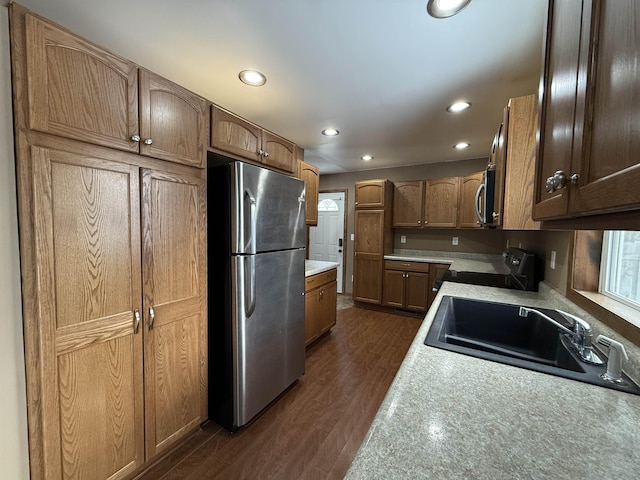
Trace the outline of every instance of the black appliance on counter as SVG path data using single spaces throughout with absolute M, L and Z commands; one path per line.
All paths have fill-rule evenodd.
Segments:
M 494 273 L 467 272 L 465 271 L 447 270 L 435 280 L 434 291 L 438 291 L 444 281 L 445 281 L 520 290 L 527 291 L 537 291 L 539 282 L 543 279 L 542 271 L 543 267 L 541 260 L 534 254 L 518 248 L 509 248 L 503 254 L 505 264 L 509 267 L 509 273 L 504 274 Z

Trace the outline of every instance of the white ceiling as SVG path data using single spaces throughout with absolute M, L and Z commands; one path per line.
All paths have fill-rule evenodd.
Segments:
M 119 54 L 182 85 L 220 105 L 291 140 L 305 149 L 305 159 L 328 173 L 486 157 L 508 98 L 536 92 L 541 64 L 543 24 L 547 0 L 474 0 L 459 15 L 446 19 L 433 19 L 427 14 L 425 0 L 19 0 L 24 6 Z M 237 75 L 243 69 L 258 69 L 269 78 L 264 88 L 249 87 L 239 82 Z M 463 98 L 474 104 L 470 110 L 457 116 L 445 112 L 446 105 Z M 329 126 L 337 128 L 341 134 L 335 138 L 322 137 L 321 130 Z M 451 147 L 459 141 L 468 141 L 472 147 L 460 152 Z M 359 158 L 369 152 L 375 158 L 365 163 Z

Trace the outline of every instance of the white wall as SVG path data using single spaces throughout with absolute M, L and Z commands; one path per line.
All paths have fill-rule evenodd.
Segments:
M 9 47 L 8 10 L 4 3 L 0 7 L 0 389 L 0 477 L 8 479 L 29 479 L 25 381 L 22 326 L 18 238 L 13 136 Z

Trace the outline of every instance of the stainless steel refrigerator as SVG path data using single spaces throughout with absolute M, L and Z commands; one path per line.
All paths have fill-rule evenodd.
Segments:
M 208 203 L 208 253 L 209 317 L 208 326 L 209 348 L 209 417 L 232 432 L 249 422 L 303 374 L 305 357 L 304 332 L 304 272 L 306 237 L 305 216 L 305 187 L 303 181 L 243 162 L 224 163 L 226 158 L 210 153 L 207 171 Z

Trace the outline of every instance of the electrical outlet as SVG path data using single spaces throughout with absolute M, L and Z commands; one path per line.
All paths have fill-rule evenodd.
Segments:
M 459 242 L 459 238 L 455 236 L 453 237 L 452 238 L 452 245 L 457 246 Z
M 519 242 L 518 244 L 518 248 L 522 248 L 522 242 Z
M 407 243 L 406 242 L 406 237 L 405 235 L 401 235 L 400 239 L 400 243 L 403 244 Z
M 556 251 L 552 250 L 551 252 L 550 261 L 550 267 L 551 269 L 555 269 L 556 265 Z
M 506 243 L 506 247 L 508 250 L 510 246 L 510 242 L 508 238 L 507 238 Z

